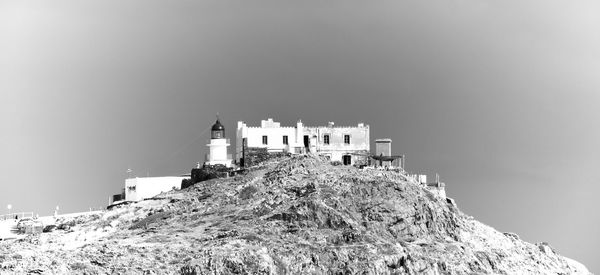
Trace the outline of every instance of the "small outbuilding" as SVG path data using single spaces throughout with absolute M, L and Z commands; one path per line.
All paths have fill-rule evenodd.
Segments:
M 181 184 L 184 179 L 189 179 L 189 177 L 181 176 L 167 176 L 165 177 L 156 177 L 132 178 L 126 179 L 125 184 L 125 201 L 139 201 L 156 196 L 162 192 L 166 192 L 175 189 L 181 189 Z

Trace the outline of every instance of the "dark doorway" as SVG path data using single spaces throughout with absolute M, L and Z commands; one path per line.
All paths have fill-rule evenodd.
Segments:
M 351 165 L 351 156 L 349 155 L 343 155 L 342 160 L 343 160 L 343 164 L 346 165 Z
M 304 135 L 304 147 L 308 148 L 309 146 L 309 137 L 308 135 Z
M 240 159 L 240 165 L 243 169 L 245 166 L 246 151 L 247 147 L 247 138 L 242 138 L 242 155 Z

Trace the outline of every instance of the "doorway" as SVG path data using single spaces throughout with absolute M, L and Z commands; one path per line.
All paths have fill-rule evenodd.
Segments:
M 343 164 L 346 165 L 351 165 L 351 156 L 349 155 L 343 155 L 342 158 Z
M 303 139 L 304 143 L 304 147 L 305 147 L 307 152 L 309 152 L 309 137 L 308 135 L 304 135 Z

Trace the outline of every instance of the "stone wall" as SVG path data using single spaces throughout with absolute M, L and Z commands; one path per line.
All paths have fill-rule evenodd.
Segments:
M 270 159 L 284 156 L 289 154 L 282 152 L 270 152 L 265 148 L 248 147 L 245 152 L 244 167 L 249 167 L 254 166 L 262 162 L 266 161 Z

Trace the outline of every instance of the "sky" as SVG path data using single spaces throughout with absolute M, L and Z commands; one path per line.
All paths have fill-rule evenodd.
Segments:
M 595 202 L 600 190 L 600 126 L 600 1 L 517 0 L 415 0 L 397 1 L 237 0 L 95 0 L 0 0 L 0 214 L 12 203 L 13 211 L 30 211 L 50 216 L 57 205 L 64 214 L 107 205 L 109 196 L 121 192 L 129 167 L 135 176 L 159 176 L 187 174 L 197 161 L 203 161 L 210 128 L 218 112 L 232 140 L 238 119 L 255 126 L 268 117 L 292 127 L 299 118 L 307 125 L 323 125 L 332 120 L 338 125 L 370 124 L 371 140 L 391 137 L 393 154 L 407 154 L 407 170 L 414 173 L 440 174 L 449 196 L 455 199 L 462 211 L 503 232 L 514 232 L 530 243 L 546 241 L 560 253 L 583 263 L 593 272 L 600 272 L 596 246 L 600 246 L 600 213 Z

